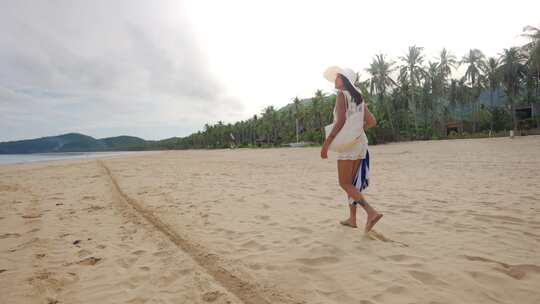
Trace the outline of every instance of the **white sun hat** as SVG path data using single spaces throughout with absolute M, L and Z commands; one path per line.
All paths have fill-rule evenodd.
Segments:
M 352 69 L 348 68 L 341 68 L 337 66 L 331 66 L 325 70 L 323 74 L 324 78 L 333 83 L 334 83 L 337 76 L 339 74 L 343 75 L 360 94 L 362 94 L 359 88 L 356 87 L 355 84 L 357 81 L 357 75 Z

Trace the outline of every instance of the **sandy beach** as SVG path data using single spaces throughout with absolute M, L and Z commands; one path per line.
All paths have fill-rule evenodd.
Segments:
M 378 303 L 540 303 L 540 136 L 510 138 L 397 143 L 370 147 L 372 166 L 371 184 L 365 197 L 385 216 L 369 234 L 339 225 L 338 221 L 347 217 L 347 198 L 338 185 L 335 159 L 320 160 L 318 148 L 305 148 L 167 151 L 145 155 L 63 162 L 0 166 L 0 303 Z M 359 226 L 363 226 L 364 214 L 359 212 Z

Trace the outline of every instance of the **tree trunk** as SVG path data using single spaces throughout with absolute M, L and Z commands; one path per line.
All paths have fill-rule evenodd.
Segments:
M 411 100 L 413 111 L 413 118 L 415 130 L 414 135 L 414 139 L 416 139 L 417 133 L 418 133 L 416 111 L 416 106 L 414 98 L 414 84 L 412 87 L 413 90 L 411 96 Z
M 462 102 L 461 109 L 461 132 L 462 134 L 465 130 L 464 129 L 465 126 L 464 125 L 464 105 Z
M 297 117 L 295 121 L 296 123 L 296 141 L 298 144 L 299 140 L 299 122 Z
M 515 106 L 513 98 L 512 97 L 511 104 L 511 108 L 513 124 L 514 135 L 518 134 L 517 133 L 517 118 Z
M 391 112 L 390 114 L 390 109 L 388 104 L 384 103 L 382 96 L 380 96 L 380 103 L 382 103 L 384 108 L 386 109 L 388 120 L 389 121 L 392 132 L 394 142 L 396 139 L 397 141 L 397 137 L 392 119 Z
M 493 131 L 494 124 L 493 109 L 494 111 L 493 100 L 493 88 L 490 92 L 490 108 L 491 116 L 490 127 L 490 131 Z
M 476 105 L 477 101 L 475 97 L 476 97 L 476 91 L 473 85 L 473 93 L 471 105 L 472 105 L 472 117 L 473 129 L 472 133 L 476 133 Z

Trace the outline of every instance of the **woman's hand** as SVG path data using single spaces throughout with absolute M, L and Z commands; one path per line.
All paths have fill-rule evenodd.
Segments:
M 373 114 L 370 112 L 368 106 L 367 108 L 367 104 L 364 103 L 364 114 L 365 112 L 364 119 L 364 130 L 374 127 L 377 125 L 377 122 Z
M 320 154 L 322 159 L 327 159 L 328 157 L 328 149 L 329 145 L 325 142 L 322 147 L 321 150 Z

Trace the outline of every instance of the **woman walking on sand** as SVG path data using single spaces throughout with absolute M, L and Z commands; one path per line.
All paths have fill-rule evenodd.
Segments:
M 354 85 L 357 79 L 357 75 L 353 70 L 346 68 L 330 67 L 323 74 L 326 79 L 335 84 L 335 87 L 338 91 L 334 113 L 334 121 L 333 126 L 326 139 L 321 150 L 321 158 L 326 159 L 328 151 L 334 139 L 342 129 L 347 119 L 354 113 L 363 112 L 363 126 L 358 139 L 354 144 L 343 151 L 337 153 L 337 162 L 339 181 L 341 188 L 347 193 L 349 202 L 349 218 L 340 222 L 341 224 L 349 227 L 356 228 L 356 215 L 357 205 L 359 205 L 365 210 L 367 217 L 365 228 L 366 233 L 370 231 L 383 215 L 368 204 L 361 191 L 366 188 L 368 183 L 369 163 L 368 141 L 366 136 L 364 130 L 372 127 L 376 125 L 376 121 L 374 117 L 363 100 L 361 93 Z

